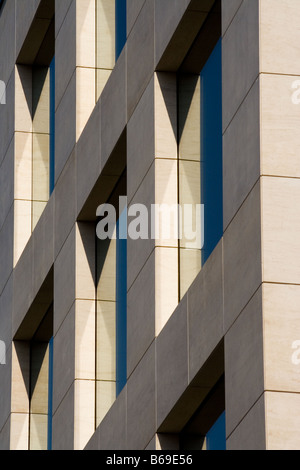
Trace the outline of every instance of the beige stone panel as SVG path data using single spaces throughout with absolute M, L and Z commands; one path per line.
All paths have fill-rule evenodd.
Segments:
M 109 69 L 96 69 L 96 101 L 99 99 L 106 84 L 111 74 L 111 70 Z
M 266 450 L 299 450 L 300 446 L 300 438 L 299 434 L 300 420 L 300 393 L 291 393 L 265 392 L 265 399 L 266 421 Z
M 30 237 L 31 233 L 31 221 L 32 205 L 31 201 L 23 200 L 15 200 L 14 205 L 15 212 L 14 227 L 14 266 L 15 266 L 25 247 Z
M 100 241 L 102 240 L 97 241 L 97 278 L 96 282 L 97 288 L 97 300 L 105 300 L 114 302 L 116 299 L 116 240 L 114 239 L 111 240 L 107 239 L 108 240 Z
M 180 271 L 180 298 L 181 300 L 201 270 L 202 264 L 202 255 L 201 250 L 181 248 L 179 252 L 180 262 L 179 261 Z
M 96 17 L 95 0 L 76 0 L 76 38 L 77 42 L 76 53 L 77 56 L 76 61 L 77 66 L 90 67 L 95 67 L 95 33 Z
M 179 200 L 180 204 L 201 204 L 201 165 L 199 161 L 189 161 L 179 160 Z
M 300 3 L 296 0 L 285 0 L 281 1 L 261 0 L 260 3 L 260 68 L 262 72 L 272 73 L 295 74 L 300 74 L 300 65 L 298 60 L 300 52 L 300 34 L 299 27 Z
M 75 393 L 74 426 L 74 450 L 82 450 L 85 446 L 95 430 L 95 382 L 90 380 L 75 380 Z
M 33 67 L 32 76 L 32 110 L 33 132 L 40 133 L 45 133 L 49 134 L 49 125 L 50 121 L 49 117 L 50 107 L 50 73 L 48 67 Z
M 198 75 L 187 74 L 179 76 L 178 85 L 178 109 L 179 133 L 178 137 L 179 147 L 179 158 L 182 159 L 200 161 L 201 147 L 201 125 L 200 121 L 201 113 L 201 91 L 200 76 Z
M 29 450 L 47 450 L 47 444 L 48 416 L 44 414 L 30 414 L 30 437 Z
M 45 134 L 33 134 L 32 139 L 32 149 L 33 153 L 32 160 L 32 199 L 36 201 L 48 201 L 49 195 L 49 144 L 49 135 Z
M 156 315 L 155 334 L 158 336 L 178 304 L 178 248 L 157 247 L 155 250 L 155 270 L 156 274 L 155 281 L 155 309 Z
M 91 300 L 77 300 L 75 304 L 75 378 L 84 379 L 89 379 L 93 380 L 95 376 L 95 301 Z
M 180 227 L 181 231 L 180 247 L 191 248 L 201 247 L 201 237 L 202 223 L 201 214 L 199 214 L 200 218 L 196 219 L 196 206 L 201 204 L 201 163 L 196 161 L 191 161 L 179 160 L 179 201 L 181 208 Z M 198 228 L 196 224 L 198 221 Z
M 28 444 L 29 422 L 29 415 L 24 413 L 12 413 L 10 420 L 10 450 L 28 450 Z
M 262 258 L 263 280 L 270 282 L 278 282 L 296 284 L 300 284 L 300 266 L 299 262 L 300 242 L 300 216 L 299 212 L 300 198 L 300 180 L 295 178 L 285 178 L 263 177 L 261 189 L 262 199 Z
M 165 73 L 157 72 L 155 75 L 155 80 L 154 84 L 155 90 L 155 156 L 161 158 L 172 158 L 177 159 L 177 100 L 176 75 L 171 73 Z
M 97 386 L 96 407 L 96 425 L 98 426 L 101 422 L 111 407 L 115 400 L 116 396 L 116 383 L 111 381 L 97 381 L 96 388 Z
M 95 299 L 95 237 L 96 237 L 94 224 L 80 223 L 76 223 L 76 299 L 89 299 L 91 300 Z
M 265 384 L 265 389 L 275 391 L 296 392 L 300 391 L 299 375 L 300 371 L 300 321 L 299 316 L 300 294 L 300 286 L 279 284 L 265 284 L 263 286 L 263 322 L 264 344 Z
M 39 220 L 47 204 L 47 202 L 45 201 L 33 201 L 32 204 L 32 231 L 33 231 Z
M 115 3 L 110 0 L 96 0 L 96 36 L 97 40 L 96 49 L 96 67 L 99 68 L 113 69 L 115 62 Z
M 30 200 L 32 197 L 32 133 L 15 132 L 15 188 L 14 195 L 16 199 L 25 199 Z
M 167 246 L 178 247 L 178 195 L 177 160 L 161 159 L 155 159 L 155 203 L 157 206 L 155 210 L 155 222 L 154 226 L 155 230 L 155 246 Z
M 96 380 L 115 381 L 116 379 L 116 302 L 97 301 L 97 328 L 96 351 Z
M 28 393 L 30 380 L 29 375 L 29 363 L 30 357 L 29 342 L 21 342 L 17 341 L 12 343 L 12 377 L 11 410 L 14 413 L 29 413 L 29 397 Z
M 28 132 L 32 132 L 32 74 L 31 67 L 18 65 L 15 70 L 15 131 Z
M 300 135 L 299 131 L 300 123 L 300 99 L 297 105 L 294 101 L 294 94 L 298 87 L 293 90 L 293 84 L 299 82 L 300 84 L 300 77 L 284 75 L 261 74 L 260 79 L 261 107 L 261 174 L 266 175 L 274 175 L 283 176 L 300 177 L 300 158 L 299 154 L 300 140 Z M 276 54 L 281 56 L 285 54 Z
M 96 96 L 95 87 L 95 69 L 79 67 L 77 67 L 76 72 L 76 98 L 77 96 L 76 105 L 76 140 L 78 140 L 93 110 L 95 105 Z
M 48 408 L 48 386 L 49 364 L 49 349 L 47 343 L 40 342 L 36 342 L 31 345 L 31 364 L 30 362 L 31 370 L 30 374 L 31 376 L 31 391 L 30 412 L 32 414 L 47 414 Z

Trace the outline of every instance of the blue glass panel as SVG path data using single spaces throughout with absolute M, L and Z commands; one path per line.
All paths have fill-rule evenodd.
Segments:
M 116 33 L 116 60 L 117 60 L 122 51 L 127 39 L 127 0 L 115 0 L 116 20 L 116 25 L 115 29 Z
M 52 423 L 53 401 L 53 337 L 52 337 L 49 342 L 49 362 L 48 383 L 48 420 L 47 441 L 47 449 L 50 450 L 52 449 Z
M 49 186 L 50 196 L 54 188 L 55 182 L 55 56 L 50 65 L 50 147 L 49 170 Z
M 222 172 L 222 66 L 221 41 L 220 39 L 200 74 L 201 78 L 201 150 L 202 170 L 201 174 L 202 202 L 204 205 L 205 216 L 204 231 L 204 244 L 202 254 L 202 262 L 204 264 L 223 235 L 223 195 Z
M 127 242 L 126 238 L 122 238 L 122 234 L 127 226 L 127 211 L 124 210 L 117 223 L 117 235 L 118 233 L 116 244 L 116 396 L 121 392 L 125 385 L 127 380 Z
M 225 412 L 222 413 L 222 414 L 215 423 L 209 431 L 206 436 L 207 450 L 226 450 L 226 440 L 225 417 Z

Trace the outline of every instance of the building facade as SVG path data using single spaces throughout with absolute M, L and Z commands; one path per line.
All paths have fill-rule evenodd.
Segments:
M 1 0 L 0 9 L 0 449 L 107 450 L 291 450 L 300 448 L 300 111 L 300 0 Z

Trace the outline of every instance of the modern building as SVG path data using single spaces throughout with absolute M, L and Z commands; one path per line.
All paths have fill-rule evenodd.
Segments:
M 288 450 L 300 448 L 300 0 L 1 0 L 0 5 L 0 431 L 0 449 L 107 450 Z M 109 207 L 115 217 L 108 218 Z

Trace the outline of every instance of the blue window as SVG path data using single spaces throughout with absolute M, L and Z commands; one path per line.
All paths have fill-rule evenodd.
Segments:
M 127 212 L 124 210 L 117 222 L 116 258 L 116 397 L 121 392 L 125 385 L 127 380 L 127 240 L 120 235 L 121 231 L 125 228 L 125 233 L 127 228 Z
M 225 412 L 223 412 L 208 432 L 206 436 L 206 444 L 207 450 L 226 450 L 226 441 L 225 418 Z
M 116 38 L 116 60 L 117 60 L 122 51 L 127 39 L 127 0 L 115 0 L 116 20 L 115 34 Z
M 193 67 L 183 65 L 178 74 L 178 158 L 179 202 L 183 210 L 186 205 L 193 205 L 194 213 L 197 206 L 202 209 L 196 226 L 195 217 L 192 224 L 183 217 L 184 229 L 194 226 L 197 232 L 197 243 L 192 244 L 189 237 L 183 237 L 179 240 L 180 272 L 180 298 L 182 298 L 223 235 L 223 193 L 222 172 L 223 168 L 222 155 L 222 85 L 221 40 L 216 39 L 216 44 L 210 53 L 207 51 L 200 61 L 198 56 L 194 51 Z M 201 56 L 201 50 L 196 52 Z M 187 269 L 190 265 L 191 269 Z
M 205 209 L 204 238 L 204 244 L 202 252 L 202 264 L 204 264 L 223 235 L 223 195 L 222 172 L 222 65 L 221 40 L 220 39 L 200 73 L 201 85 L 201 160 L 203 165 L 201 183 L 202 192 L 201 197 Z
M 108 202 L 109 208 L 100 215 L 96 227 L 96 425 L 100 423 L 111 406 L 124 387 L 127 381 L 127 200 L 126 196 L 119 196 L 127 193 L 122 185 L 126 182 L 126 174 L 123 175 Z M 99 235 L 98 229 L 101 224 L 105 235 Z M 109 211 L 111 217 L 108 223 L 107 216 Z

